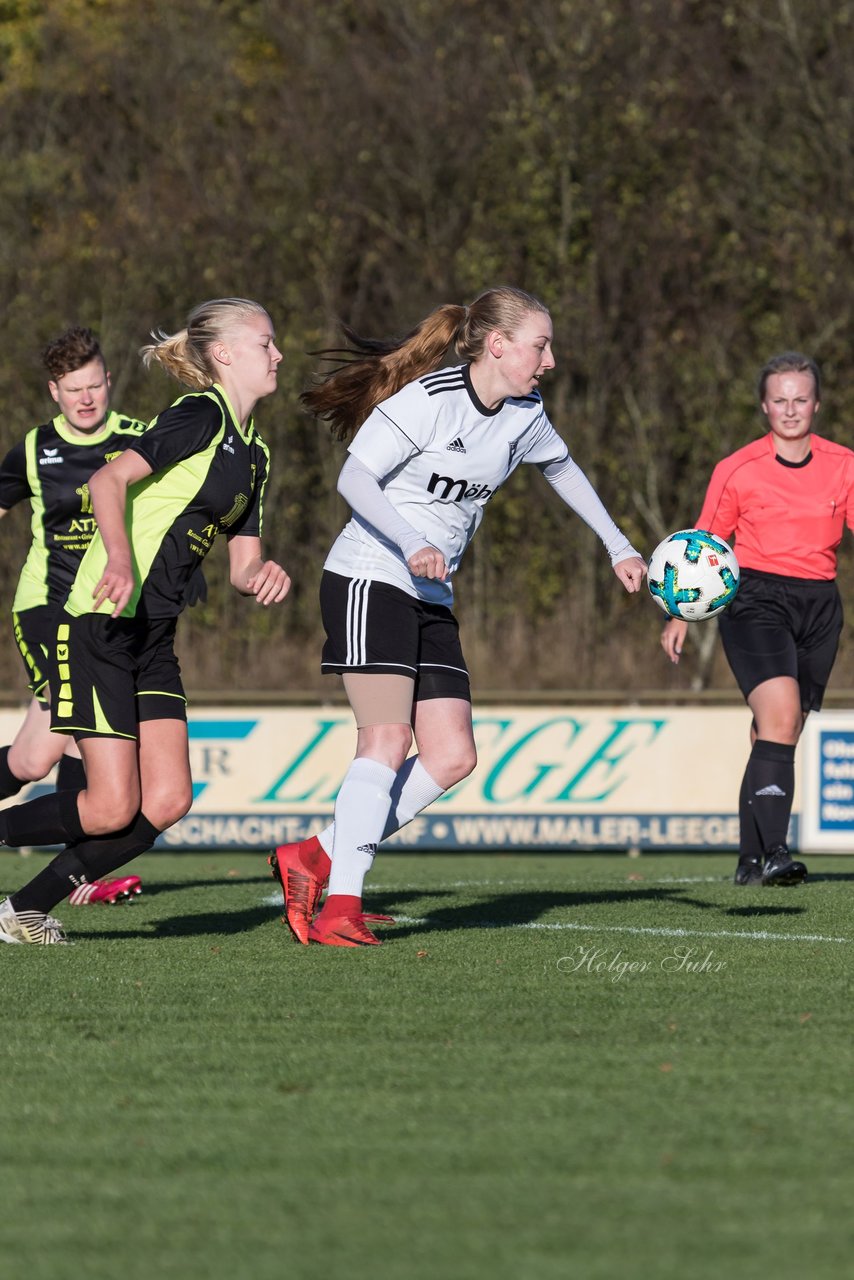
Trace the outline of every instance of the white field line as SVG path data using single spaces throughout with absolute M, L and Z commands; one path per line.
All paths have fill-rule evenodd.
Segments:
M 538 886 L 530 879 L 507 880 L 503 879 L 484 879 L 482 880 L 463 880 L 443 882 L 427 888 L 422 884 L 383 883 L 371 881 L 368 887 L 372 891 L 414 891 L 423 892 L 427 897 L 432 892 L 441 892 L 450 888 L 514 888 L 532 890 Z M 647 877 L 638 872 L 634 873 L 629 872 L 624 883 L 663 884 L 731 883 L 731 875 L 681 877 Z M 569 878 L 561 881 L 560 888 L 570 885 L 599 888 L 604 887 L 611 888 L 620 883 L 611 879 L 606 880 L 576 879 Z M 632 876 L 636 874 L 639 878 L 636 882 Z
M 720 939 L 726 938 L 771 941 L 790 941 L 847 944 L 851 939 L 817 934 L 798 934 L 780 933 L 761 930 L 722 930 L 708 931 L 679 928 L 593 925 L 576 922 L 506 922 L 485 920 L 478 922 L 477 927 L 484 929 L 520 929 L 550 931 L 598 932 L 669 937 L 690 937 Z M 454 927 L 429 917 L 412 917 L 395 914 L 395 923 L 411 925 L 427 925 L 435 929 L 450 929 Z M 282 908 L 281 893 L 267 896 L 264 900 L 264 904 Z M 399 890 L 402 886 L 388 886 Z
M 657 927 L 589 925 L 576 922 L 518 922 L 478 921 L 477 928 L 496 929 L 505 928 L 556 931 L 600 932 L 671 937 L 725 938 L 759 940 L 823 942 L 842 944 L 848 943 L 850 939 L 813 934 L 791 934 L 770 932 L 765 930 L 749 931 L 723 930 L 710 931 Z M 431 925 L 441 929 L 443 924 L 428 917 L 420 918 L 395 915 L 397 924 Z

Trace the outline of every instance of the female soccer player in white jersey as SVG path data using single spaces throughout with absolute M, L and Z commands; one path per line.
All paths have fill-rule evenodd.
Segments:
M 599 535 L 626 590 L 637 592 L 646 566 L 613 521 L 546 416 L 539 390 L 540 377 L 554 366 L 551 317 L 541 301 L 516 289 L 503 287 L 487 290 L 469 306 L 443 305 L 399 343 L 366 341 L 347 331 L 353 347 L 348 361 L 303 395 L 303 401 L 343 439 L 353 439 L 337 486 L 354 513 L 327 557 L 321 587 L 321 609 L 327 633 L 321 670 L 341 674 L 357 725 L 357 751 L 336 799 L 333 825 L 318 838 L 278 848 L 269 861 L 283 888 L 287 921 L 298 941 L 340 946 L 378 945 L 379 940 L 366 925 L 361 903 L 362 887 L 378 844 L 473 770 L 476 762 L 468 674 L 453 613 L 451 580 L 492 496 L 522 461 L 536 465 L 555 490 Z M 436 369 L 452 343 L 463 364 Z M 328 878 L 328 896 L 316 919 L 314 913 Z M 408 756 L 414 735 L 418 755 Z
M 188 388 L 127 451 L 94 474 L 88 483 L 99 529 L 82 560 L 56 629 L 56 655 L 50 671 L 52 728 L 73 735 L 81 747 L 88 783 L 83 791 L 50 794 L 0 812 L 0 840 L 9 846 L 67 844 L 47 867 L 0 905 L 0 942 L 49 944 L 66 942 L 60 923 L 48 913 L 77 887 L 116 869 L 151 847 L 158 835 L 188 811 L 192 797 L 185 698 L 173 645 L 177 620 L 186 603 L 186 588 L 219 532 L 227 535 L 230 581 L 237 591 L 265 607 L 284 600 L 291 582 L 284 568 L 261 556 L 262 513 L 269 454 L 251 419 L 257 400 L 275 392 L 280 355 L 267 311 L 251 300 L 231 298 L 200 304 L 177 334 L 161 335 L 142 351 L 146 363 L 154 359 Z
M 819 710 L 836 655 L 843 619 L 836 579 L 837 551 L 846 526 L 854 530 L 854 451 L 812 433 L 820 402 L 820 372 L 814 360 L 794 351 L 771 357 L 759 373 L 759 401 L 770 428 L 766 434 L 722 460 L 714 469 L 697 525 L 733 542 L 742 573 L 737 596 L 720 618 L 720 634 L 728 662 L 753 716 L 750 753 L 739 796 L 740 850 L 734 881 L 736 885 L 796 885 L 808 874 L 803 862 L 792 859 L 786 844 L 793 797 L 795 749 L 809 710 Z M 661 644 L 671 661 L 678 663 L 688 629 L 686 621 L 670 620 L 661 633 Z

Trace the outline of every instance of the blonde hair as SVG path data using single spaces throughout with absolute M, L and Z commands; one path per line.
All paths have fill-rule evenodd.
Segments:
M 247 299 L 233 297 L 210 300 L 195 307 L 189 314 L 185 328 L 171 335 L 160 330 L 152 331 L 153 343 L 147 344 L 139 350 L 146 369 L 155 361 L 178 381 L 196 390 L 204 390 L 215 380 L 215 369 L 209 354 L 212 345 L 220 340 L 237 325 L 259 315 L 267 318 L 267 312 L 259 303 Z
M 433 311 L 402 339 L 389 341 L 362 338 L 347 326 L 342 326 L 349 347 L 314 353 L 325 359 L 344 361 L 301 394 L 300 400 L 316 416 L 326 421 L 336 438 L 343 440 L 350 437 L 378 404 L 410 382 L 439 367 L 451 345 L 460 359 L 474 362 L 484 355 L 488 334 L 497 330 L 512 338 L 525 318 L 533 312 L 549 313 L 544 304 L 531 294 L 509 286 L 501 286 L 484 291 L 469 305 L 445 304 Z

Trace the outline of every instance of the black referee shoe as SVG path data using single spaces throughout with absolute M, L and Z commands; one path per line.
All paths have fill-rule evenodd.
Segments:
M 806 879 L 807 869 L 804 863 L 792 859 L 786 846 L 780 845 L 772 848 L 766 854 L 760 882 L 765 886 L 787 886 L 801 883 Z
M 761 859 L 747 858 L 749 859 L 739 859 L 735 873 L 733 883 L 738 886 L 757 886 L 762 884 L 762 864 Z

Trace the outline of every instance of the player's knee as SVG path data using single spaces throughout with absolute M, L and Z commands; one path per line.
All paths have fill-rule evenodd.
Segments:
M 436 782 L 446 790 L 455 785 L 471 774 L 477 763 L 477 754 L 475 744 L 470 741 L 444 743 L 440 757 L 427 757 L 422 752 L 421 759 L 425 769 Z
M 469 746 L 460 748 L 449 760 L 449 767 L 453 775 L 453 783 L 448 783 L 449 786 L 461 781 L 472 773 L 477 763 L 477 754 L 473 743 Z
M 132 822 L 139 809 L 139 793 L 120 797 L 115 794 L 110 801 L 93 793 L 91 789 L 80 793 L 78 800 L 78 809 L 81 822 L 86 833 L 92 836 L 108 835 L 120 831 Z
M 148 792 L 143 796 L 142 807 L 146 817 L 158 830 L 165 830 L 184 817 L 191 807 L 193 798 L 191 785 L 183 785 L 161 790 L 154 794 Z
M 399 769 L 408 756 L 413 740 L 412 728 L 408 725 L 400 724 L 388 726 L 390 730 L 389 743 L 390 749 L 395 759 L 394 768 Z
M 778 714 L 762 726 L 762 731 L 758 734 L 759 738 L 787 745 L 797 745 L 803 726 L 803 717 L 799 714 L 792 713 L 791 715 L 784 712 Z
M 57 762 L 57 751 L 49 749 L 54 745 L 49 743 L 47 747 L 30 747 L 10 749 L 8 760 L 9 767 L 16 777 L 23 782 L 38 781 L 45 777 Z
M 402 766 L 408 755 L 413 741 L 413 736 L 411 726 L 403 722 L 363 727 L 359 729 L 357 755 L 377 760 L 396 771 Z

